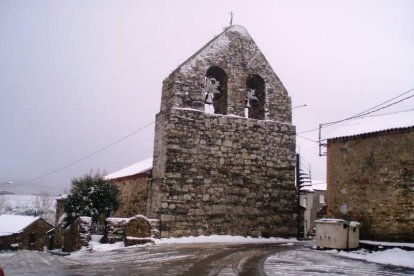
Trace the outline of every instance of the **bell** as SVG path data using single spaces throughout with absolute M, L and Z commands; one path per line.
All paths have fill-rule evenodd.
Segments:
M 250 108 L 251 107 L 250 103 L 250 99 L 246 99 L 245 102 L 246 102 L 245 106 L 246 108 Z
M 256 95 L 255 94 L 255 89 L 249 89 L 247 92 L 247 99 L 257 101 L 258 99 Z
M 207 93 L 205 100 L 205 103 L 208 104 L 213 104 L 213 94 L 211 93 Z

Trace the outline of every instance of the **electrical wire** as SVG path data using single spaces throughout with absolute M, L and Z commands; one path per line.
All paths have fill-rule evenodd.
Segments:
M 368 109 L 354 115 L 350 117 L 340 120 L 321 124 L 320 128 L 316 128 L 300 132 L 297 133 L 297 135 L 311 132 L 316 131 L 322 128 L 330 126 L 338 123 L 357 118 L 370 114 L 389 107 L 411 98 L 414 97 L 414 94 L 392 103 L 382 107 L 379 106 L 381 106 L 392 101 L 405 95 L 413 91 L 414 91 L 414 87 L 388 100 Z
M 319 141 L 314 140 L 300 135 L 296 134 L 297 137 L 307 140 L 313 142 L 318 143 Z
M 67 164 L 51 171 L 49 172 L 33 178 L 19 183 L 17 183 L 13 186 L 23 185 L 29 183 L 30 183 L 61 171 L 95 155 L 123 141 L 139 132 L 144 129 L 155 123 L 155 121 L 153 121 L 149 123 L 132 132 L 127 135 L 122 137 L 111 143 L 87 155 L 74 161 Z
M 22 185 L 33 182 L 63 170 L 89 158 L 115 145 L 137 133 L 151 125 L 155 123 L 153 121 L 149 123 L 125 136 L 120 138 L 117 140 L 81 158 L 60 167 L 49 172 L 25 181 L 15 184 L 14 186 Z M 332 122 L 322 124 L 321 127 L 325 127 L 345 121 L 356 118 L 364 116 L 378 111 L 399 103 L 408 99 L 414 97 L 414 95 L 409 96 L 397 101 L 382 107 L 379 107 L 406 94 L 414 90 L 413 88 L 393 98 L 375 106 L 368 109 L 353 116 L 340 120 Z M 313 142 L 317 143 L 320 141 L 313 140 L 309 138 L 299 135 L 300 134 L 309 133 L 320 129 L 318 128 L 313 129 L 296 133 L 296 136 L 303 139 Z
M 333 122 L 326 123 L 322 124 L 328 126 L 335 124 L 345 121 L 361 117 L 376 112 L 380 110 L 382 110 L 391 106 L 399 103 L 406 100 L 414 97 L 414 93 L 413 95 L 406 97 L 400 100 L 387 105 L 365 113 L 360 113 L 351 117 Z
M 414 90 L 414 88 L 410 89 L 384 102 L 375 106 L 357 114 L 354 116 L 357 116 L 361 114 L 366 112 L 371 111 L 371 110 L 381 106 L 393 100 L 405 95 L 406 94 L 407 94 Z

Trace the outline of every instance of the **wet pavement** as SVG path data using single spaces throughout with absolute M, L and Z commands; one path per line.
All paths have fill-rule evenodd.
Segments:
M 6 276 L 13 275 L 322 275 L 414 275 L 414 269 L 409 269 L 370 263 L 363 261 L 343 258 L 324 252 L 311 249 L 309 244 L 305 243 L 289 244 L 216 244 L 176 244 L 116 249 L 111 251 L 77 252 L 65 257 L 42 252 L 21 251 L 10 253 L 0 253 L 0 265 L 5 268 Z

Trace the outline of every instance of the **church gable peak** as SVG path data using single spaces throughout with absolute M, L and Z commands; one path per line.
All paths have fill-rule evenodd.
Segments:
M 290 100 L 285 89 L 268 62 L 245 28 L 238 25 L 232 25 L 215 37 L 177 68 L 173 72 L 163 83 L 163 91 L 161 107 L 161 111 L 173 108 L 191 108 L 205 111 L 205 104 L 209 105 L 215 114 L 231 114 L 245 117 L 245 113 L 250 118 L 262 120 L 275 120 L 287 123 L 291 123 Z M 216 90 L 210 90 L 214 85 Z M 206 91 L 214 91 L 210 93 Z
M 191 74 L 192 68 L 201 62 L 205 60 L 209 60 L 215 57 L 222 55 L 229 50 L 230 45 L 232 40 L 239 38 L 250 40 L 253 42 L 247 30 L 243 26 L 237 25 L 233 25 L 226 28 L 223 32 L 216 36 L 202 47 L 201 49 L 194 54 L 179 66 L 174 72 L 179 72 L 183 74 Z

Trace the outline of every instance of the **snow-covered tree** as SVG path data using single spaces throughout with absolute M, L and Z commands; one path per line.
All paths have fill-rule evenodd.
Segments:
M 82 177 L 76 178 L 73 179 L 71 189 L 67 199 L 64 205 L 64 210 L 67 215 L 66 223 L 70 224 L 77 218 L 80 216 L 88 216 L 92 217 L 92 220 L 96 222 L 103 222 L 110 215 L 111 211 L 118 209 L 119 205 L 118 195 L 119 193 L 117 186 L 113 185 L 109 180 L 105 180 L 103 176 L 99 172 L 95 173 L 92 172 Z

